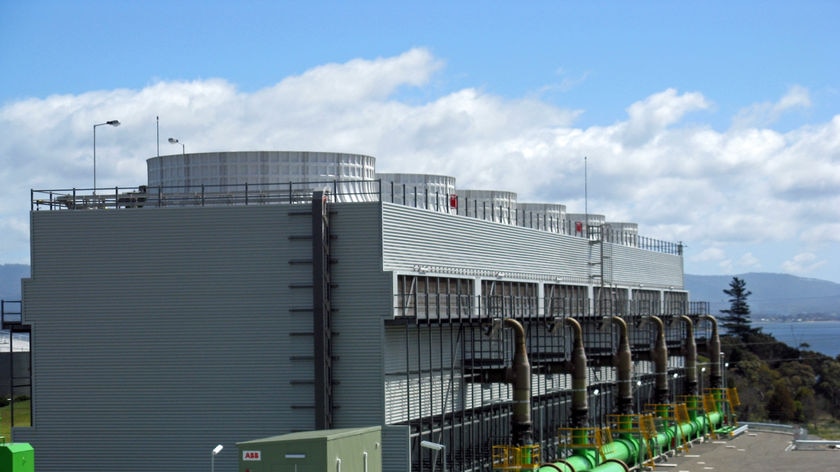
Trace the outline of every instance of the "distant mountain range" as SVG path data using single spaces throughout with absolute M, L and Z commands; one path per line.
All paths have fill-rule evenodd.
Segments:
M 685 275 L 685 287 L 690 293 L 691 301 L 710 301 L 711 314 L 718 314 L 720 310 L 730 308 L 729 297 L 722 292 L 728 288 L 733 276 L 745 280 L 747 290 L 751 292 L 748 301 L 753 319 L 759 316 L 771 317 L 776 316 L 829 315 L 840 318 L 840 284 L 823 280 L 776 273 L 747 273 L 735 275 Z
M 746 288 L 752 293 L 748 299 L 753 316 L 829 315 L 840 317 L 840 284 L 823 280 L 776 273 L 747 273 L 734 275 L 746 281 Z M 711 313 L 716 314 L 729 307 L 728 297 L 722 291 L 728 289 L 733 275 L 697 275 L 685 274 L 685 285 L 692 301 L 705 301 L 710 303 Z M 19 300 L 21 296 L 21 278 L 29 277 L 30 269 L 28 265 L 18 264 L 1 264 L 0 269 L 0 299 L 9 300 Z

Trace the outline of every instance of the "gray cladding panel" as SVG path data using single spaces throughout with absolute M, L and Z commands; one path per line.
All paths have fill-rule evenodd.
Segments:
M 392 310 L 392 275 L 382 271 L 381 215 L 379 203 L 335 204 L 331 216 L 331 231 L 335 237 L 332 242 L 332 257 L 336 261 L 331 269 L 335 286 L 333 292 L 334 353 L 338 358 L 334 365 L 336 379 L 335 401 L 339 407 L 336 413 L 336 427 L 362 427 L 384 423 L 383 338 L 383 319 L 390 315 Z
M 581 267 L 588 271 L 587 262 L 588 246 L 585 239 L 565 237 L 541 231 L 490 222 L 463 216 L 443 214 L 390 204 L 383 204 L 383 256 L 386 270 L 410 270 L 414 265 L 447 266 L 476 270 L 539 273 L 581 277 Z
M 610 256 L 605 266 L 606 271 L 611 273 L 612 279 L 618 283 L 629 285 L 641 283 L 672 287 L 679 289 L 684 289 L 683 270 L 683 260 L 681 256 L 644 250 L 638 248 L 613 244 L 606 244 L 605 254 Z
M 385 270 L 410 271 L 415 265 L 453 267 L 477 271 L 536 274 L 546 277 L 563 277 L 588 283 L 589 275 L 600 275 L 600 245 L 583 238 L 490 222 L 463 216 L 442 214 L 393 204 L 383 203 L 383 261 Z M 682 260 L 680 256 L 652 252 L 636 248 L 605 243 L 605 255 L 609 256 L 605 265 L 605 273 L 617 283 L 628 284 L 643 283 L 682 287 Z
M 32 213 L 32 277 L 25 282 L 25 320 L 33 326 L 34 428 L 15 430 L 15 441 L 30 441 L 39 453 L 39 470 L 89 470 L 93 456 L 98 468 L 118 470 L 194 470 L 195 464 L 205 462 L 210 448 L 219 442 L 231 447 L 234 442 L 312 427 L 312 360 L 312 336 L 311 316 L 291 310 L 312 305 L 311 291 L 289 288 L 294 284 L 311 282 L 311 269 L 289 264 L 290 259 L 311 259 L 311 245 L 289 238 L 311 233 L 310 218 L 288 215 L 289 206 L 244 207 Z M 217 457 L 220 469 L 235 469 L 235 453 Z M 146 453 L 142 461 L 130 461 L 140 444 Z M 101 449 L 130 451 L 110 459 Z

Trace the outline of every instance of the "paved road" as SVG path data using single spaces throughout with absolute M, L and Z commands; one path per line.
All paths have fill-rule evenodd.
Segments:
M 656 471 L 693 472 L 706 472 L 710 471 L 725 472 L 735 471 L 756 472 L 776 471 L 795 472 L 840 472 L 840 450 L 828 449 L 807 451 L 787 450 L 793 439 L 792 435 L 755 431 L 745 433 L 731 440 L 709 440 L 703 443 L 695 443 L 689 450 L 656 465 Z

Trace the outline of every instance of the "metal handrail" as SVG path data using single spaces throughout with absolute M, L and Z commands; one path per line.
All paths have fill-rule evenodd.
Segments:
M 439 212 L 488 220 L 503 224 L 529 228 L 547 232 L 591 239 L 604 243 L 638 248 L 649 251 L 683 256 L 683 245 L 609 229 L 609 225 L 601 226 L 589 226 L 584 234 L 571 233 L 568 228 L 568 221 L 547 216 L 534 218 L 533 212 L 520 211 L 515 208 L 484 208 L 484 212 L 474 211 L 472 215 L 458 210 L 468 208 L 477 201 L 459 200 L 457 196 L 438 192 L 430 193 L 427 188 L 415 187 L 409 192 L 405 184 L 402 192 L 394 191 L 394 184 L 383 190 L 382 180 L 332 180 L 301 182 L 252 183 L 217 185 L 190 185 L 93 188 L 31 189 L 31 211 L 115 209 L 199 206 L 265 205 L 278 204 L 306 204 L 311 202 L 312 191 L 325 191 L 333 202 L 387 202 L 431 210 Z

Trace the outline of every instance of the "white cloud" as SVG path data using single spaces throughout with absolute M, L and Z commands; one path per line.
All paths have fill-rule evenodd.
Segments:
M 819 258 L 814 253 L 801 253 L 796 255 L 791 259 L 786 261 L 782 264 L 782 268 L 787 272 L 798 275 L 807 275 L 824 265 L 826 261 Z
M 720 261 L 726 258 L 726 254 L 722 249 L 718 247 L 709 247 L 700 251 L 694 255 L 690 257 L 691 260 L 699 262 L 716 261 Z
M 328 104 L 334 108 L 342 104 L 353 106 L 362 101 L 386 99 L 400 87 L 410 86 L 417 87 L 426 84 L 434 72 L 443 66 L 442 61 L 435 59 L 428 50 L 417 48 L 392 58 L 381 58 L 374 60 L 355 59 L 343 64 L 328 64 L 314 68 L 300 75 L 284 79 L 275 86 L 257 94 L 261 98 L 266 98 L 285 104 L 296 103 L 307 108 L 316 103 Z
M 755 256 L 751 252 L 747 252 L 740 257 L 738 261 L 739 272 L 757 270 L 762 267 L 761 261 Z
M 688 244 L 688 260 L 698 264 L 717 264 L 728 273 L 735 266 L 771 267 L 763 253 L 734 262 L 726 254 L 733 245 L 785 242 L 793 253 L 838 243 L 840 212 L 840 118 L 782 132 L 764 127 L 735 127 L 721 132 L 685 118 L 690 113 L 710 111 L 711 101 L 698 92 L 682 93 L 672 88 L 638 100 L 627 108 L 628 119 L 603 126 L 575 127 L 580 111 L 559 108 L 532 96 L 516 99 L 504 98 L 468 87 L 417 103 L 399 99 L 402 90 L 426 87 L 442 70 L 443 62 L 421 48 L 393 57 L 320 66 L 249 94 L 223 79 L 155 83 L 139 90 L 93 91 L 78 95 L 59 95 L 4 104 L 0 110 L 0 124 L 6 135 L 0 144 L 0 213 L 6 233 L 0 262 L 27 259 L 26 199 L 31 188 L 91 187 L 92 181 L 92 124 L 115 118 L 124 122 L 120 128 L 97 129 L 97 173 L 100 186 L 135 186 L 146 182 L 146 159 L 157 154 L 156 116 L 160 116 L 161 155 L 181 152 L 165 140 L 171 136 L 182 140 L 188 152 L 227 150 L 319 150 L 369 154 L 377 157 L 377 169 L 384 172 L 437 173 L 455 176 L 460 188 L 489 188 L 518 192 L 520 201 L 564 202 L 571 213 L 584 211 L 584 159 L 587 155 L 589 211 L 606 215 L 609 221 L 638 221 L 642 235 Z M 809 105 L 808 90 L 796 86 L 770 108 L 778 113 Z M 749 253 L 749 248 L 730 253 Z
M 731 259 L 726 259 L 718 262 L 717 265 L 719 273 L 726 274 L 731 274 L 735 272 L 734 265 Z
M 624 133 L 624 142 L 631 147 L 643 144 L 650 141 L 658 135 L 669 126 L 676 123 L 689 112 L 705 109 L 710 105 L 700 93 L 688 93 L 679 95 L 676 89 L 669 89 L 663 92 L 655 94 L 631 105 L 627 110 L 630 119 L 622 125 Z
M 755 127 L 765 127 L 773 124 L 780 119 L 783 114 L 792 110 L 802 108 L 807 108 L 811 106 L 810 92 L 806 88 L 797 85 L 789 88 L 786 94 L 777 101 L 772 103 L 758 103 L 742 110 L 733 119 L 733 127 L 737 129 Z

